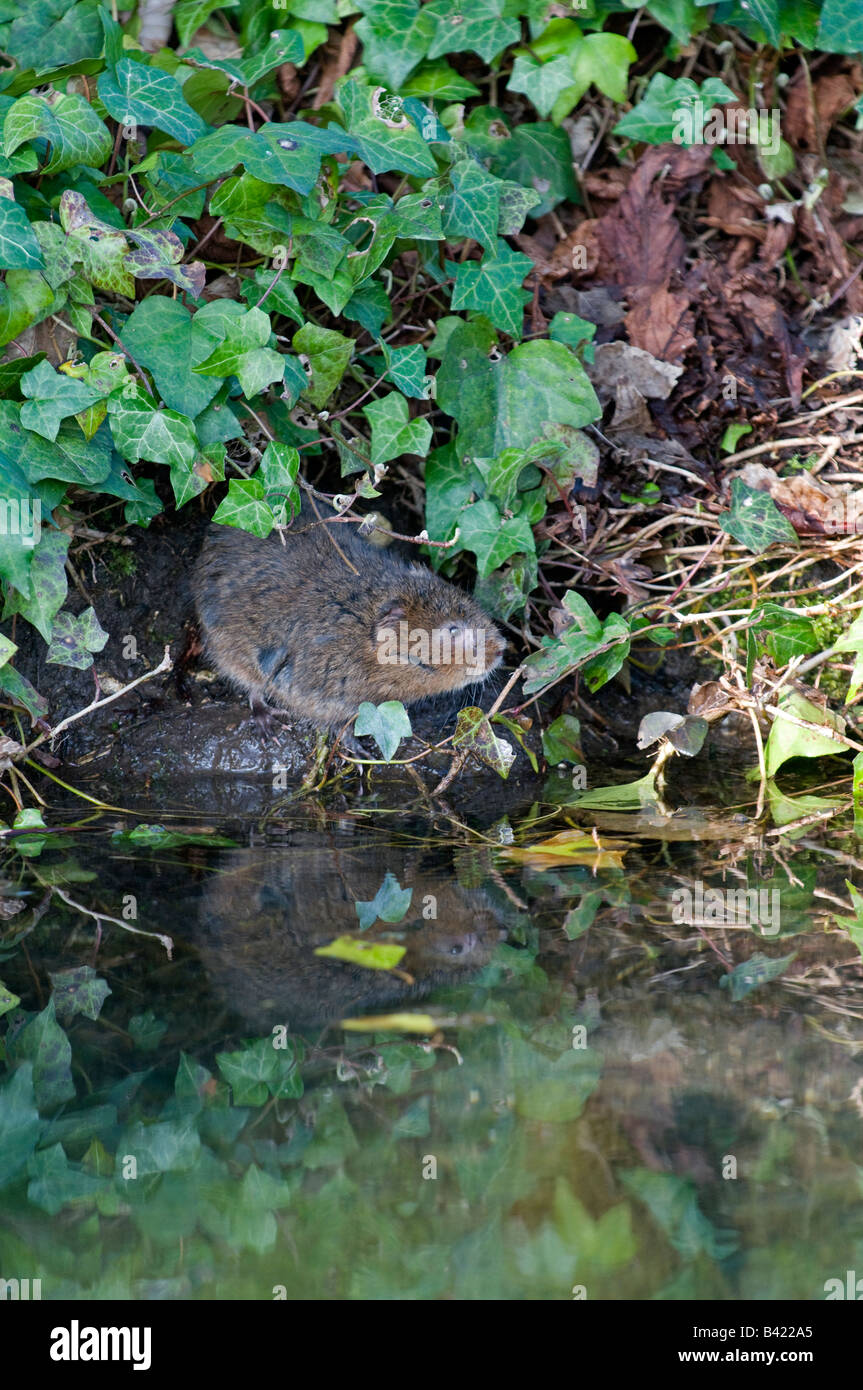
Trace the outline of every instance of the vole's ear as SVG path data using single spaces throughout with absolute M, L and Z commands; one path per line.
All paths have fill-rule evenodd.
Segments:
M 382 604 L 378 612 L 377 623 L 378 628 L 395 628 L 399 622 L 405 619 L 406 615 L 405 609 L 400 601 L 393 599 Z

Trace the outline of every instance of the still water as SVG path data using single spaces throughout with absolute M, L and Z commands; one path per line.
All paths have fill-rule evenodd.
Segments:
M 826 1282 L 863 1268 L 863 979 L 847 880 L 861 882 L 853 825 L 840 814 L 817 839 L 811 823 L 771 837 L 776 821 L 794 825 L 794 803 L 780 798 L 759 828 L 740 807 L 712 813 L 703 806 L 599 822 L 600 847 L 533 848 L 576 823 L 542 800 L 502 819 L 353 804 L 293 808 L 278 816 L 165 817 L 160 832 L 131 817 L 45 815 L 51 834 L 13 839 L 0 864 L 0 1273 L 41 1282 L 41 1298 L 322 1299 L 824 1299 Z M 763 912 L 738 926 L 709 917 L 709 890 L 757 887 Z M 365 959 L 360 965 L 317 951 L 346 936 Z M 700 906 L 681 912 L 679 890 L 701 894 Z

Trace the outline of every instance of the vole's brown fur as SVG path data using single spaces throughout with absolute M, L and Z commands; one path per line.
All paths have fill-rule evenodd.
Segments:
M 483 680 L 499 664 L 505 643 L 492 623 L 470 597 L 426 568 L 370 546 L 350 525 L 326 524 L 304 500 L 302 512 L 287 531 L 262 540 L 236 528 L 211 524 L 193 578 L 193 594 L 209 657 L 220 673 L 249 695 L 253 708 L 281 712 L 306 720 L 323 729 L 340 729 L 364 701 L 400 700 L 406 705 Z M 445 630 L 450 632 L 451 659 L 420 665 L 402 641 L 396 662 L 379 660 L 384 644 L 407 634 L 427 634 L 429 656 L 446 651 Z M 479 633 L 466 657 L 459 645 Z M 333 516 L 323 503 L 316 504 L 322 519 Z

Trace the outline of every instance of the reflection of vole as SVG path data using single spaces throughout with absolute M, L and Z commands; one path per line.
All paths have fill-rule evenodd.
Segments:
M 201 904 L 200 956 L 214 989 L 233 1011 L 254 1027 L 266 1030 L 281 1022 L 297 1029 L 343 1017 L 388 1009 L 427 994 L 432 988 L 469 978 L 486 964 L 504 932 L 484 891 L 463 888 L 449 876 L 414 873 L 403 858 L 346 851 L 337 856 L 320 847 L 237 851 L 225 856 L 217 873 L 208 882 Z M 315 949 L 347 933 L 368 941 L 397 940 L 408 948 L 398 967 L 414 977 L 414 984 L 388 972 L 360 967 L 314 954 Z M 388 869 L 413 893 L 405 919 L 395 924 L 380 922 L 360 934 L 355 902 L 373 900 Z M 432 899 L 437 918 L 426 920 L 422 914 Z
M 360 703 L 399 700 L 406 705 L 483 680 L 499 664 L 505 643 L 492 623 L 470 597 L 426 568 L 367 545 L 349 525 L 326 524 L 307 505 L 288 530 L 263 540 L 232 527 L 211 525 L 192 581 L 196 605 L 208 652 L 218 670 L 249 695 L 253 708 L 267 707 L 309 720 L 321 728 L 338 729 L 355 714 Z M 319 503 L 321 517 L 333 515 Z

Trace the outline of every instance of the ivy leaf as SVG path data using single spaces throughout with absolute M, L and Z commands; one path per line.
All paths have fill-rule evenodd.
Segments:
M 28 398 L 21 406 L 20 418 L 23 425 L 50 440 L 56 439 L 62 419 L 86 410 L 100 400 L 102 394 L 100 390 L 57 372 L 47 361 L 43 361 L 21 378 L 22 394 Z
M 633 109 L 624 115 L 614 128 L 614 133 L 632 140 L 661 145 L 675 138 L 681 143 L 692 144 L 692 136 L 700 136 L 701 126 L 696 132 L 691 118 L 696 114 L 705 121 L 712 107 L 736 101 L 735 95 L 720 79 L 710 78 L 700 87 L 690 78 L 673 79 L 663 73 L 656 73 L 651 79 L 641 99 Z
M 507 89 L 528 96 L 538 113 L 544 117 L 548 115 L 561 93 L 573 86 L 573 71 L 569 59 L 562 55 L 542 64 L 535 61 L 529 55 L 520 55 L 515 58 Z
M 425 351 L 420 344 L 402 348 L 393 348 L 382 339 L 380 344 L 387 367 L 386 377 L 406 396 L 413 399 L 430 399 L 434 379 L 426 373 L 427 363 Z
M 271 336 L 270 318 L 263 310 L 253 308 L 223 322 L 224 338 L 206 359 L 193 367 L 195 373 L 221 376 L 236 375 L 244 393 L 249 399 L 284 376 L 284 361 L 280 354 L 266 346 Z
M 15 16 L 3 48 L 24 67 L 30 65 L 40 72 L 89 58 L 98 58 L 102 44 L 102 31 L 96 6 L 88 3 L 78 3 L 74 0 L 32 0 L 25 6 L 13 3 L 4 7 L 11 14 L 4 14 L 4 19 Z
M 524 687 L 525 693 L 536 693 L 571 672 L 581 669 L 590 690 L 596 691 L 619 671 L 629 653 L 630 633 L 628 622 L 618 614 L 613 613 L 603 622 L 593 612 L 586 600 L 569 589 L 564 596 L 563 607 L 572 620 L 556 638 L 542 638 L 542 650 L 531 655 L 525 663 L 529 672 Z
M 519 517 L 504 519 L 492 501 L 484 500 L 467 507 L 460 515 L 459 519 L 461 548 L 472 551 L 477 557 L 477 570 L 480 577 L 485 578 L 513 554 L 525 552 L 530 555 L 535 554 L 535 544 L 532 530 L 527 521 Z
M 404 110 L 401 98 L 384 95 L 381 90 L 361 85 L 353 79 L 348 79 L 340 89 L 339 100 L 345 115 L 346 126 L 360 156 L 374 174 L 397 170 L 407 175 L 432 176 L 438 172 L 435 159 L 414 123 Z
M 530 300 L 530 294 L 521 288 L 523 280 L 535 267 L 530 257 L 514 251 L 504 242 L 498 241 L 494 256 L 487 252 L 480 263 L 470 260 L 457 265 L 448 261 L 448 268 L 456 279 L 451 303 L 454 309 L 466 308 L 481 311 L 496 326 L 516 338 L 521 338 L 525 304 Z
M 50 102 L 31 93 L 20 98 L 7 112 L 3 127 L 4 152 L 8 158 L 22 143 L 35 139 L 45 139 L 51 146 L 51 156 L 42 169 L 43 175 L 53 175 L 81 163 L 97 168 L 110 157 L 113 143 L 110 133 L 87 100 L 80 93 L 56 94 Z
M 387 396 L 371 402 L 362 409 L 371 426 L 371 463 L 376 466 L 406 453 L 416 454 L 423 458 L 427 454 L 432 436 L 432 426 L 426 418 L 410 420 L 408 403 L 399 392 L 390 392 Z
M 360 6 L 364 16 L 355 26 L 355 31 L 363 46 L 363 61 L 367 72 L 393 90 L 402 90 L 406 78 L 427 53 L 434 31 L 434 25 L 425 5 L 421 7 L 415 0 L 364 0 Z
M 269 535 L 277 521 L 267 500 L 264 486 L 258 478 L 245 479 L 232 479 L 229 483 L 228 492 L 212 517 L 214 522 L 237 527 L 263 539 Z
M 520 184 L 500 180 L 499 213 L 497 230 L 499 236 L 514 236 L 520 231 L 527 215 L 542 202 L 540 194 L 533 189 L 523 188 Z
M 498 351 L 490 326 L 478 321 L 458 324 L 449 335 L 437 379 L 437 404 L 459 423 L 459 447 L 463 456 L 494 458 L 506 447 L 526 447 L 545 434 L 554 425 L 570 425 L 579 428 L 600 417 L 600 406 L 583 368 L 570 351 L 560 343 L 533 341 L 520 344 L 505 356 Z
M 237 7 L 238 0 L 178 0 L 174 10 L 174 21 L 181 44 L 187 47 L 191 38 L 206 22 L 214 11 Z
M 516 755 L 510 744 L 496 736 L 486 714 L 476 706 L 459 711 L 456 723 L 456 730 L 453 736 L 453 747 L 459 750 L 470 751 L 483 763 L 490 767 L 506 780 Z
M 404 97 L 415 96 L 450 102 L 462 101 L 469 97 L 480 95 L 480 89 L 453 69 L 444 61 L 423 64 L 407 81 L 388 85 L 394 86 Z
M 863 16 L 854 0 L 824 0 L 816 46 L 831 52 L 848 54 L 858 52 L 863 46 Z M 758 0 L 757 6 L 753 2 L 752 9 L 763 26 L 760 12 L 764 5 L 764 0 Z M 775 46 L 779 47 L 777 39 Z
M 301 501 L 299 488 L 296 481 L 299 473 L 300 456 L 297 449 L 277 441 L 272 441 L 267 446 L 255 476 L 262 482 L 268 501 L 281 525 L 291 517 L 299 514 Z
M 117 63 L 115 69 L 101 73 L 98 84 L 99 97 L 109 114 L 119 123 L 153 126 L 187 146 L 206 133 L 207 126 L 185 99 L 179 81 L 172 75 L 158 68 L 123 57 Z
M 52 985 L 52 996 L 58 1016 L 65 1022 L 79 1013 L 93 1020 L 98 1018 L 105 1000 L 112 992 L 106 981 L 98 977 L 92 966 L 86 965 L 49 973 Z
M 514 129 L 508 139 L 500 141 L 492 163 L 494 174 L 505 180 L 511 180 L 537 193 L 540 199 L 532 213 L 536 218 L 541 217 L 565 200 L 578 203 L 580 199 L 573 173 L 571 151 L 566 131 L 544 122 L 520 125 Z
M 11 181 L 0 177 L 0 269 L 35 269 L 43 266 L 43 257 L 36 237 L 24 210 L 15 202 Z
M 799 547 L 799 539 L 792 525 L 779 509 L 768 492 L 751 488 L 739 478 L 733 478 L 731 485 L 731 510 L 720 514 L 718 520 L 723 530 L 754 553 L 760 554 L 773 544 L 778 543 Z
M 60 612 L 54 620 L 51 643 L 46 656 L 46 663 L 67 666 L 82 670 L 90 669 L 93 663 L 93 654 L 102 650 L 108 640 L 108 634 L 101 626 L 93 608 L 89 607 L 79 616 L 74 616 L 67 611 Z
M 369 702 L 361 702 L 354 724 L 354 732 L 357 737 L 368 736 L 373 737 L 386 762 L 391 762 L 402 739 L 410 737 L 412 733 L 411 722 L 403 704 L 399 701 L 387 701 L 377 706 Z
M 391 924 L 395 924 L 403 920 L 411 904 L 413 893 L 413 888 L 402 888 L 394 875 L 387 870 L 383 882 L 372 901 L 356 901 L 355 906 L 361 931 L 365 931 L 379 920 Z
M 14 589 L 8 594 L 3 614 L 5 619 L 18 612 L 37 629 L 47 643 L 52 640 L 52 620 L 65 600 L 68 588 L 65 565 L 71 537 L 66 533 L 46 528 L 33 552 L 29 573 L 31 589 L 29 598 Z
M 471 158 L 465 158 L 452 166 L 449 176 L 449 191 L 444 197 L 443 228 L 445 236 L 452 240 L 467 236 L 490 249 L 496 246 L 500 213 L 501 181 Z
M 126 458 L 134 462 L 144 459 L 155 462 L 170 464 L 192 464 L 199 449 L 193 422 L 186 416 L 168 409 L 161 410 L 137 385 L 132 389 L 127 388 L 110 399 L 108 407 L 112 437 L 119 452 Z
M 322 154 L 345 151 L 353 152 L 354 143 L 346 133 L 337 129 L 332 132 L 320 130 L 304 122 L 292 122 L 287 124 L 269 123 L 256 133 L 233 125 L 222 126 L 194 143 L 191 153 L 197 172 L 204 179 L 211 180 L 241 165 L 255 178 L 267 184 L 280 184 L 301 194 L 309 194 L 318 179 Z
M 434 23 L 434 35 L 428 53 L 429 58 L 434 59 L 450 52 L 474 51 L 488 63 L 507 46 L 519 42 L 521 31 L 518 21 L 509 15 L 504 19 L 505 0 L 430 0 L 423 8 Z
M 313 324 L 307 324 L 295 333 L 292 344 L 294 351 L 300 355 L 300 361 L 309 378 L 304 393 L 311 403 L 319 409 L 324 406 L 341 380 L 351 358 L 353 350 L 353 341 L 334 330 L 323 328 Z
M 219 390 L 219 382 L 194 374 L 193 365 L 207 356 L 212 349 L 212 338 L 205 332 L 206 318 L 198 322 L 201 310 L 194 318 L 180 300 L 154 294 L 139 303 L 123 327 L 123 339 L 136 359 L 151 373 L 159 393 L 170 408 L 192 418 L 204 410 Z

